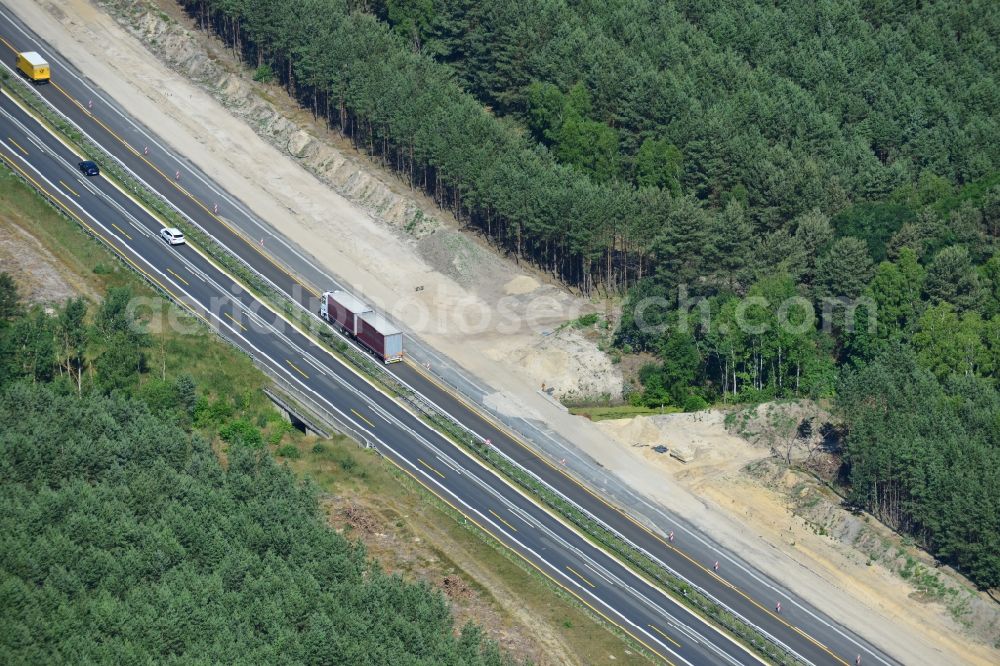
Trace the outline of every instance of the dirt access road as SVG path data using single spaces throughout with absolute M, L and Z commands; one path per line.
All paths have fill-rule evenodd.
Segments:
M 700 497 L 587 421 L 567 415 L 537 394 L 539 383 L 556 374 L 573 391 L 572 380 L 593 376 L 608 366 L 604 356 L 572 339 L 562 367 L 543 366 L 534 351 L 543 331 L 594 307 L 506 260 L 486 253 L 445 222 L 428 222 L 432 232 L 407 230 L 406 203 L 388 196 L 402 189 L 388 176 L 332 140 L 321 152 L 338 184 L 321 182 L 302 166 L 320 150 L 301 129 L 309 125 L 308 114 L 289 112 L 298 129 L 271 115 L 268 98 L 281 107 L 281 89 L 252 86 L 232 62 L 227 50 L 194 29 L 174 4 L 161 3 L 171 20 L 141 1 L 115 1 L 116 13 L 140 39 L 135 38 L 100 8 L 84 0 L 20 0 L 9 5 L 28 24 L 134 115 L 142 120 L 289 239 L 322 258 L 329 271 L 340 276 L 380 306 L 392 308 L 404 293 L 434 315 L 421 327 L 404 311 L 398 314 L 430 344 L 497 388 L 491 404 L 538 418 L 647 497 L 679 513 L 739 553 L 753 565 L 786 582 L 808 599 L 907 664 L 995 663 L 995 655 L 967 645 L 945 625 L 926 622 L 911 606 L 905 591 L 862 581 L 847 586 L 829 562 L 777 542 L 765 541 L 744 519 L 740 485 L 734 484 L 727 504 Z M 453 334 L 434 323 L 479 312 L 495 318 L 501 308 L 512 310 L 516 319 L 536 322 L 533 329 L 502 333 L 491 328 Z M 272 135 L 283 127 L 288 131 L 283 147 L 275 147 Z M 201 77 L 202 85 L 192 85 L 187 76 Z M 164 55 L 174 65 L 168 66 L 151 51 Z M 322 128 L 308 128 L 316 136 L 324 136 Z M 413 296 L 415 283 L 426 288 Z

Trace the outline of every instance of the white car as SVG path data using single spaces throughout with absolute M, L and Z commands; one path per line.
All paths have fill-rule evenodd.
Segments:
M 175 228 L 163 228 L 160 233 L 162 239 L 169 245 L 179 245 L 185 243 L 185 239 L 181 231 Z

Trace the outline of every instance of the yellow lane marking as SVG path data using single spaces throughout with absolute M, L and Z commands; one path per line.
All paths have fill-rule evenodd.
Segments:
M 308 375 L 299 368 L 291 361 L 286 359 L 286 363 L 295 370 L 303 377 L 307 379 L 308 379 Z
M 709 574 L 713 572 L 639 522 L 627 513 L 593 491 L 565 470 L 546 459 L 515 435 L 510 429 L 495 422 L 470 404 L 466 399 L 446 386 L 419 364 L 410 361 L 410 366 L 425 378 L 465 407 L 468 413 L 473 415 L 489 427 L 497 429 L 504 436 L 573 484 L 653 538 L 665 548 L 674 552 Z M 761 611 L 791 630 L 793 626 L 771 608 L 763 605 L 741 589 L 727 581 L 721 582 L 738 594 Z M 815 638 L 800 630 L 800 634 L 843 666 L 852 666 Z
M 442 478 L 445 478 L 445 475 L 429 464 L 422 459 L 418 458 L 418 462 L 428 469 L 430 470 Z
M 101 240 L 118 255 L 151 281 L 159 286 L 179 303 L 183 304 L 207 325 L 211 327 L 211 322 L 202 313 L 187 305 L 185 301 L 171 291 L 169 287 L 144 270 L 127 256 L 118 251 L 117 247 L 45 188 L 4 154 L 0 153 L 0 158 L 32 184 L 37 189 L 52 197 L 66 212 L 91 233 Z M 610 617 L 577 592 L 575 588 L 568 586 L 548 573 L 518 550 L 510 549 L 514 554 L 555 585 L 575 598 L 596 614 L 635 640 L 652 653 L 663 659 L 668 666 L 676 666 L 665 655 L 639 635 Z M 468 520 L 484 533 L 499 542 L 499 537 L 473 517 L 462 510 L 447 498 L 440 494 L 420 477 L 387 456 L 390 463 L 423 487 L 435 497 Z M 12 51 L 17 52 L 1 35 L 0 40 Z
M 792 630 L 793 629 L 801 635 L 807 638 L 809 638 L 810 637 L 801 630 L 801 629 L 796 626 L 792 626 Z
M 360 418 L 367 423 L 370 427 L 374 428 L 375 427 L 373 423 L 367 418 L 356 410 L 352 408 L 351 410 L 356 416 Z
M 133 240 L 131 236 L 115 223 L 112 223 L 112 226 L 122 234 L 129 240 Z
M 509 528 L 515 532 L 519 531 L 514 527 L 505 519 L 490 508 L 489 512 L 500 521 Z
M 237 230 L 218 215 L 214 213 L 212 208 L 208 206 L 178 184 L 176 180 L 165 173 L 148 159 L 143 153 L 132 146 L 97 117 L 91 114 L 84 104 L 78 101 L 56 83 L 52 82 L 52 87 L 57 90 L 107 132 L 116 139 L 125 147 L 154 170 L 179 192 L 186 196 L 206 213 L 236 236 L 266 260 L 289 277 L 294 283 L 299 285 L 314 296 L 320 296 L 319 292 L 301 281 L 254 242 L 247 239 L 243 233 Z
M 311 286 L 304 284 L 297 279 L 286 269 L 269 255 L 260 250 L 255 244 L 248 241 L 221 218 L 210 212 L 206 206 L 177 184 L 147 159 L 138 151 L 129 144 L 106 125 L 97 117 L 91 116 L 92 119 L 103 127 L 106 131 L 117 139 L 127 148 L 163 177 L 167 182 L 175 186 L 176 189 L 187 196 L 194 202 L 206 211 L 210 215 L 231 231 L 239 238 L 243 239 L 245 243 L 256 251 L 273 265 L 291 278 L 295 283 L 299 284 L 314 296 L 318 296 L 319 292 L 315 291 Z M 588 488 L 585 487 L 563 470 L 556 467 L 549 461 L 542 458 L 525 444 L 509 434 L 505 429 L 503 429 L 514 442 L 537 457 L 554 470 L 558 471 L 572 481 L 578 486 L 611 508 L 658 540 L 667 545 L 660 537 L 650 531 L 644 526 L 630 516 L 626 514 L 620 509 L 608 503 Z M 135 267 L 141 273 L 149 279 L 161 287 L 179 302 L 184 302 L 164 285 L 157 280 L 150 274 L 145 271 L 127 256 L 121 255 L 123 259 Z M 760 609 L 787 626 L 791 626 L 782 618 L 766 607 L 758 603 L 732 584 L 728 584 L 730 588 L 739 593 Z M 103 240 L 107 244 L 117 253 L 120 254 L 111 242 L 100 234 L 78 216 L 67 208 L 60 201 L 60 206 L 67 210 L 69 214 L 92 233 Z M 656 654 L 661 654 L 637 636 L 626 630 L 621 626 L 593 607 L 583 599 L 579 600 L 613 624 L 617 626 L 630 635 L 636 640 Z M 40 191 L 52 195 L 28 174 L 19 168 L 5 156 L 0 155 L 6 161 L 10 167 L 15 169 L 33 184 Z M 810 636 L 804 634 L 809 640 L 832 656 L 839 662 L 845 666 L 850 666 L 850 664 L 839 657 L 824 645 Z M 89 113 L 83 105 L 72 97 L 62 88 L 53 81 L 52 86 L 83 111 Z M 453 393 L 444 387 L 429 375 L 418 368 L 418 364 L 411 364 L 411 367 L 417 367 L 419 372 L 445 390 L 453 397 L 458 397 Z M 496 425 L 487 420 L 485 416 L 474 409 L 468 410 L 480 419 L 494 427 L 498 427 Z M 195 315 L 204 321 L 208 326 L 212 326 L 211 322 L 203 315 L 199 312 L 192 309 Z M 521 557 L 527 561 L 541 573 L 554 582 L 557 582 L 546 574 L 539 568 L 518 552 Z M 7 40 L 0 36 L 0 41 L 9 48 L 12 52 L 17 53 L 17 51 Z M 451 505 L 452 504 L 439 495 L 439 499 Z M 484 531 L 490 533 L 477 523 L 473 521 L 478 527 Z M 690 560 L 690 558 L 684 553 L 677 551 L 680 554 Z M 559 585 L 570 592 L 569 588 Z M 295 369 L 304 375 L 300 369 L 296 368 Z M 403 471 L 409 474 L 407 470 L 403 469 Z M 467 516 L 468 520 L 473 520 Z M 675 550 L 672 546 L 667 546 Z M 666 662 L 672 665 L 672 662 Z
M 113 243 L 97 229 L 90 225 L 72 209 L 63 202 L 60 196 L 50 191 L 32 177 L 28 172 L 21 168 L 7 155 L 0 153 L 0 157 L 10 168 L 18 173 L 30 183 L 35 188 L 46 195 L 90 233 L 100 240 L 109 248 L 148 280 L 162 289 L 178 303 L 189 310 L 211 328 L 212 324 L 208 318 L 171 290 L 169 286 L 147 271 L 125 254 Z M 1 36 L 0 39 L 10 46 Z
M 658 656 L 669 666 L 677 666 L 671 661 L 656 647 L 646 642 L 645 638 L 627 628 L 593 605 L 574 588 L 564 583 L 548 573 L 518 550 L 510 549 L 513 553 L 536 571 L 565 592 L 575 598 L 593 612 L 643 646 L 653 654 Z M 470 515 L 462 510 L 446 497 L 440 494 L 420 477 L 401 465 L 390 457 L 385 457 L 389 462 L 424 488 L 442 502 L 469 521 L 484 533 L 499 542 L 499 537 Z
M 223 312 L 224 316 L 225 316 L 238 326 L 244 331 L 248 329 L 240 322 L 233 317 L 232 315 L 227 312 Z
M 75 196 L 79 197 L 80 195 L 62 180 L 59 180 L 59 183 L 67 190 Z
M 587 585 L 592 588 L 596 588 L 596 586 L 585 577 L 577 571 L 568 565 L 566 565 L 566 569 L 568 570 L 576 576 L 581 580 Z
M 18 149 L 26 156 L 30 153 L 26 150 L 20 145 L 12 138 L 8 136 L 8 141 Z
M 174 271 L 168 267 L 167 271 L 173 275 L 176 278 L 189 287 L 189 283 L 182 277 Z
M 647 625 L 653 630 L 659 634 L 664 638 L 674 644 L 678 648 L 682 648 L 681 644 L 676 641 L 664 632 L 655 626 L 651 624 Z

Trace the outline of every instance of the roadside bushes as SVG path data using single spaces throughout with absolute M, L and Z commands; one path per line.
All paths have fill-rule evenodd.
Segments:
M 261 448 L 264 442 L 260 430 L 244 419 L 236 419 L 225 424 L 219 431 L 220 438 L 231 445 L 248 447 L 249 448 Z

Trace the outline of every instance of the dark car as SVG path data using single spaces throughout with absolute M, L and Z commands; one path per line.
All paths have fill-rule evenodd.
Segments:
M 99 175 L 99 168 L 97 164 L 92 161 L 83 161 L 78 164 L 78 167 L 82 173 L 86 176 L 95 176 Z

